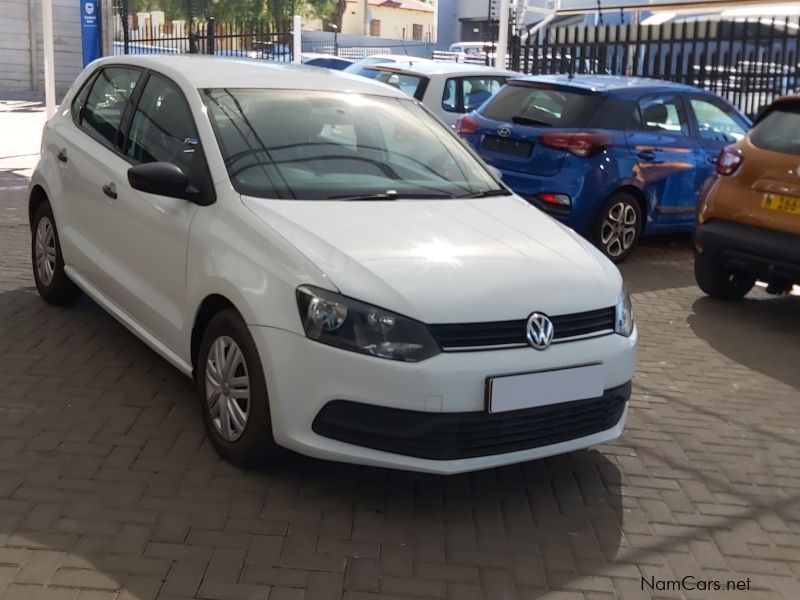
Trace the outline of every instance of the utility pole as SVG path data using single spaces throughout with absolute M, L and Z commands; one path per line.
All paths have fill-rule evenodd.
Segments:
M 495 68 L 506 69 L 506 61 L 508 44 L 510 0 L 500 0 L 500 6 L 498 38 L 495 56 Z

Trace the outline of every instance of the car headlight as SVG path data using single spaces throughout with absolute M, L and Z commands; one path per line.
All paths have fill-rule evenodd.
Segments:
M 622 294 L 616 305 L 615 333 L 629 338 L 633 332 L 634 326 L 634 320 L 631 300 L 626 286 L 623 286 Z
M 304 330 L 308 338 L 326 344 L 348 350 L 378 357 L 409 362 L 421 361 L 439 353 L 440 349 L 424 324 L 396 313 L 325 290 L 310 286 L 300 286 L 295 293 Z

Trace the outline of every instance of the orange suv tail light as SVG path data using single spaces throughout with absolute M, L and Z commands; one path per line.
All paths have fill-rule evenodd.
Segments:
M 737 147 L 732 145 L 724 148 L 717 158 L 716 166 L 716 170 L 720 175 L 727 176 L 733 175 L 737 170 L 743 161 L 743 156 L 741 152 Z

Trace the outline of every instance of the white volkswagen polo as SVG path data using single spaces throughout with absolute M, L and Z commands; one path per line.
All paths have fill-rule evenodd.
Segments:
M 456 473 L 544 457 L 612 440 L 622 433 L 635 363 L 636 335 L 630 304 L 617 268 L 585 241 L 514 194 L 447 128 L 417 102 L 394 89 L 363 78 L 311 68 L 208 57 L 110 57 L 93 63 L 76 81 L 57 114 L 46 123 L 40 160 L 29 189 L 33 269 L 38 292 L 50 303 L 67 304 L 83 291 L 194 382 L 209 436 L 221 456 L 240 465 L 268 457 L 275 444 L 321 458 L 439 473 Z

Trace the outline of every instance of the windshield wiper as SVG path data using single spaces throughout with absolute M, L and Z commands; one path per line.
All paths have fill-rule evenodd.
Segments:
M 375 194 L 349 195 L 343 195 L 331 196 L 324 198 L 327 200 L 362 201 L 376 201 L 406 199 L 439 199 L 452 198 L 453 196 L 441 194 L 430 194 L 418 193 L 414 194 L 396 193 L 377 193 Z
M 456 198 L 461 199 L 484 198 L 486 197 L 503 196 L 511 195 L 511 192 L 502 188 L 492 189 L 465 195 L 459 196 Z
M 511 120 L 514 124 L 531 125 L 537 125 L 541 126 L 552 127 L 553 126 L 549 123 L 539 120 L 521 116 L 513 116 Z

